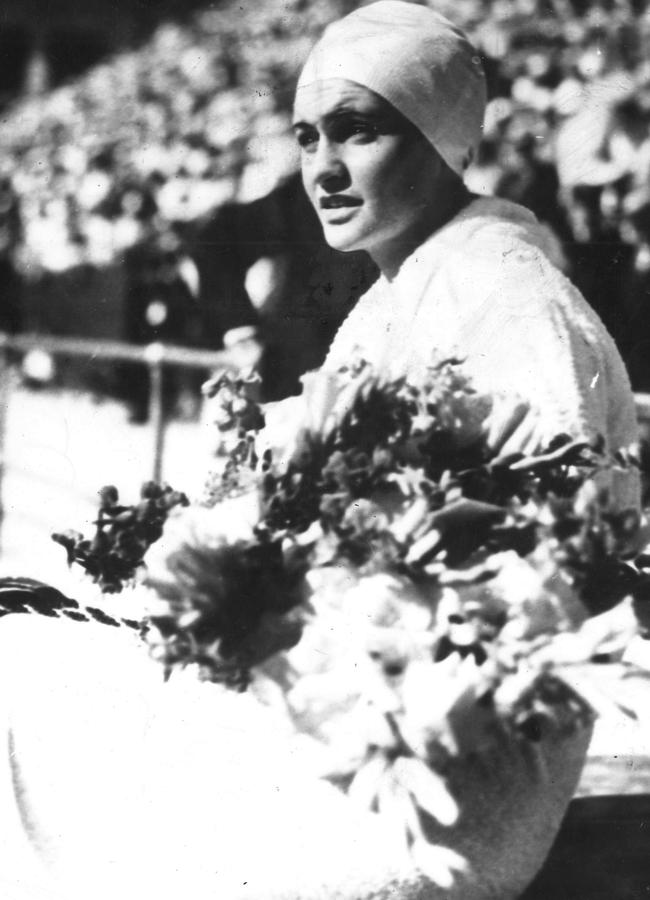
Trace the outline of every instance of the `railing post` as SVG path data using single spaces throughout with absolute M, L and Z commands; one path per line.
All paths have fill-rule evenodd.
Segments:
M 156 343 L 146 346 L 144 353 L 145 359 L 149 369 L 150 380 L 149 407 L 149 415 L 153 436 L 153 462 L 151 478 L 155 481 L 160 481 L 162 476 L 162 465 L 164 449 L 165 429 L 163 386 L 163 369 L 165 352 L 162 344 Z
M 7 334 L 0 333 L 0 554 L 2 549 L 2 528 L 4 520 L 3 490 L 6 465 L 6 429 L 7 413 L 10 394 L 10 371 L 8 355 L 10 338 Z

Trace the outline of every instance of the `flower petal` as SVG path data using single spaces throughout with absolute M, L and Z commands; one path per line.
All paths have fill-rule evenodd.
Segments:
M 385 774 L 388 767 L 387 758 L 382 754 L 376 754 L 358 770 L 348 789 L 348 797 L 355 803 L 365 809 L 370 809 L 377 798 L 382 778 Z
M 454 872 L 463 873 L 468 872 L 468 864 L 466 859 L 451 849 L 444 847 L 430 844 L 423 840 L 418 840 L 412 845 L 411 852 L 415 863 L 422 872 L 443 889 L 451 889 L 455 882 Z
M 444 826 L 452 826 L 457 822 L 460 812 L 457 802 L 449 791 L 443 779 L 421 760 L 414 757 L 399 757 L 394 764 L 394 773 L 399 782 L 413 797 L 418 807 L 433 817 Z

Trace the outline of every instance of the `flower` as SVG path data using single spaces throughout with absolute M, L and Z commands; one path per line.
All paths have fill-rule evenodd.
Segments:
M 147 482 L 142 486 L 140 502 L 132 506 L 125 506 L 119 503 L 119 493 L 113 485 L 104 486 L 99 492 L 100 506 L 94 537 L 88 540 L 77 532 L 54 533 L 51 537 L 65 548 L 69 564 L 77 563 L 89 574 L 105 593 L 116 593 L 121 591 L 125 582 L 132 581 L 143 564 L 144 555 L 163 535 L 163 526 L 168 516 L 174 508 L 187 506 L 189 502 L 186 496 L 168 486 Z
M 304 550 L 294 542 L 258 536 L 256 532 L 259 516 L 259 495 L 250 491 L 237 497 L 226 499 L 213 508 L 195 508 L 175 519 L 173 532 L 168 533 L 145 577 L 145 584 L 155 592 L 159 601 L 150 610 L 151 630 L 149 640 L 157 656 L 169 665 L 182 660 L 199 664 L 205 677 L 221 678 L 243 686 L 248 680 L 247 670 L 280 650 L 290 647 L 299 639 L 302 628 L 301 606 L 307 592 L 304 576 L 306 568 Z

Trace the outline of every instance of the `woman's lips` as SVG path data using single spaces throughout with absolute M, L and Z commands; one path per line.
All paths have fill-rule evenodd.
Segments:
M 362 201 L 358 198 L 344 195 L 333 195 L 320 198 L 319 203 L 321 209 L 338 209 L 346 207 L 355 207 L 361 205 Z
M 340 224 L 346 222 L 363 203 L 360 199 L 343 195 L 332 196 L 324 197 L 319 200 L 319 205 L 321 214 L 328 224 Z

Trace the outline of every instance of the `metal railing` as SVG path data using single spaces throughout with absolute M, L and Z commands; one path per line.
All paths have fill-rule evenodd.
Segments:
M 12 380 L 10 374 L 13 356 L 38 349 L 48 353 L 54 357 L 61 357 L 141 364 L 149 370 L 149 425 L 152 437 L 151 464 L 151 478 L 157 481 L 161 480 L 165 443 L 166 420 L 163 393 L 163 371 L 165 367 L 178 367 L 208 371 L 229 365 L 229 355 L 223 351 L 209 351 L 157 343 L 146 345 L 134 345 L 123 342 L 81 338 L 57 337 L 38 334 L 9 335 L 0 332 L 0 530 L 4 516 L 2 491 L 6 462 L 6 431 L 7 411 Z
M 11 381 L 9 374 L 12 354 L 38 349 L 57 357 L 66 357 L 140 364 L 147 367 L 150 375 L 149 392 L 149 418 L 152 437 L 152 455 L 151 476 L 153 480 L 161 480 L 164 451 L 166 423 L 163 393 L 163 371 L 166 366 L 172 366 L 192 369 L 211 370 L 229 365 L 229 355 L 224 351 L 209 351 L 157 343 L 141 346 L 123 342 L 81 338 L 59 337 L 37 334 L 8 335 L 0 332 L 0 530 L 3 522 L 2 488 L 5 469 L 5 445 L 6 419 Z M 650 393 L 636 393 L 635 398 L 638 419 L 647 433 L 646 437 L 650 436 Z

